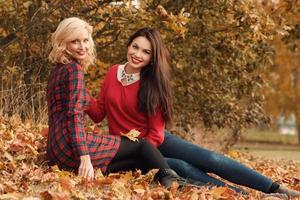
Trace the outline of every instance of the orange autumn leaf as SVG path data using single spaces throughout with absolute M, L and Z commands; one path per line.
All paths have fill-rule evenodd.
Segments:
M 41 192 L 40 195 L 42 200 L 68 200 L 70 199 L 69 195 L 68 195 L 65 193 L 56 192 L 44 191 L 45 192 Z
M 234 193 L 235 192 L 227 187 L 216 187 L 212 189 L 210 193 L 212 194 L 214 198 L 219 199 L 231 199 L 231 197 Z
M 49 129 L 48 127 L 43 127 L 40 132 L 40 133 L 43 137 L 47 137 Z

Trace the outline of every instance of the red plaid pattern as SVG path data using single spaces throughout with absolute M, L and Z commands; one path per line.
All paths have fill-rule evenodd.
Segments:
M 86 133 L 84 129 L 84 113 L 90 102 L 90 97 L 88 91 L 85 87 L 84 76 L 81 66 L 76 61 L 65 65 L 59 63 L 51 72 L 47 88 L 48 117 L 49 131 L 47 145 L 47 157 L 51 164 L 56 164 L 62 168 L 67 169 L 78 169 L 80 162 L 80 156 L 89 154 L 90 155 L 93 166 L 99 168 L 105 173 L 107 166 L 115 155 L 118 150 L 120 143 L 120 136 L 104 135 L 98 135 L 90 133 Z

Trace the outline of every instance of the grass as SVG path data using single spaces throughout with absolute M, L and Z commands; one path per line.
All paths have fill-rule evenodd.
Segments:
M 0 74 L 0 115 L 6 117 L 10 117 L 16 115 L 20 116 L 24 120 L 30 120 L 36 123 L 47 123 L 47 117 L 46 96 L 45 91 L 46 93 L 46 83 L 42 83 L 38 81 L 37 82 L 33 82 L 29 84 L 25 84 L 23 77 L 16 76 L 16 78 L 14 74 L 6 73 L 8 74 Z
M 241 141 L 237 144 L 233 146 L 233 148 L 243 152 L 246 152 L 252 155 L 277 160 L 281 159 L 300 160 L 300 145 L 297 145 L 298 139 L 298 135 L 283 135 L 276 131 L 252 129 L 248 129 L 243 133 L 241 137 Z
M 293 135 L 283 135 L 281 134 L 277 131 L 266 130 L 252 129 L 248 129 L 243 133 L 241 137 L 241 141 L 258 142 L 269 143 L 288 144 L 294 144 L 294 145 L 298 144 L 298 136 L 297 134 Z

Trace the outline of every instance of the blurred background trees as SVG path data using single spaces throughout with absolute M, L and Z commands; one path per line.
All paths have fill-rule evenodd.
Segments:
M 260 125 L 269 121 L 266 111 L 273 116 L 294 112 L 298 116 L 299 96 L 297 80 L 299 64 L 299 55 L 298 51 L 300 34 L 299 10 L 299 0 L 282 0 L 272 4 L 267 1 L 245 0 L 151 0 L 129 1 L 91 0 L 79 0 L 75 1 L 63 0 L 44 1 L 40 0 L 9 0 L 0 2 L 0 66 L 0 95 L 0 114 L 6 116 L 18 114 L 24 119 L 29 118 L 38 122 L 47 122 L 47 112 L 45 104 L 45 88 L 49 71 L 51 66 L 47 59 L 50 49 L 49 43 L 51 34 L 62 19 L 72 16 L 77 16 L 86 20 L 94 26 L 94 38 L 97 49 L 97 61 L 95 65 L 90 67 L 87 73 L 88 85 L 93 95 L 97 95 L 102 79 L 108 67 L 115 63 L 125 62 L 126 44 L 128 36 L 141 27 L 154 27 L 159 29 L 171 53 L 175 106 L 175 130 L 187 132 L 196 124 L 202 124 L 206 127 L 228 128 L 231 134 L 228 144 L 235 143 L 243 127 L 254 125 Z M 264 106 L 264 96 L 268 103 Z M 300 125 L 300 115 L 297 119 Z
M 300 76 L 300 1 L 287 0 L 283 1 L 282 0 L 275 3 L 268 1 L 264 1 L 263 5 L 268 14 L 272 17 L 276 27 L 279 27 L 272 41 L 275 54 L 271 64 L 266 66 L 262 73 L 267 83 L 266 87 L 263 88 L 263 93 L 266 97 L 266 101 L 265 108 L 268 114 L 270 114 L 277 122 L 279 117 L 281 117 L 286 119 L 295 117 L 295 124 L 298 131 L 298 142 L 300 145 Z

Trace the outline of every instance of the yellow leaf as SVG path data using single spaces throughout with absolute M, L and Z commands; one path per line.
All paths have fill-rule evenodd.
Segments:
M 146 191 L 146 190 L 142 188 L 137 188 L 132 191 L 136 192 L 138 194 L 144 195 Z
M 127 133 L 122 133 L 121 131 L 121 135 L 125 137 L 126 137 L 132 141 L 136 142 L 137 140 L 138 142 L 138 137 L 140 134 L 141 133 L 137 130 L 133 129 L 131 130 Z
M 199 197 L 198 193 L 194 191 L 190 198 L 190 200 L 198 200 L 199 198 Z
M 95 179 L 97 180 L 103 178 L 104 176 L 100 168 L 98 168 L 95 172 Z
M 133 176 L 132 171 L 128 171 L 124 174 L 123 179 L 126 183 L 127 182 L 132 179 L 133 179 Z
M 71 172 L 65 171 L 61 171 L 57 165 L 55 165 L 51 167 L 52 171 L 59 175 L 60 178 L 69 177 L 71 177 Z
M 78 191 L 72 191 L 71 194 L 71 198 L 74 199 L 81 200 L 85 200 L 86 199 L 83 193 L 82 192 L 77 190 Z
M 4 194 L 0 195 L 0 199 L 3 200 L 7 200 L 5 199 L 10 200 L 15 200 L 16 199 L 17 200 L 22 198 L 23 196 L 23 194 L 19 193 L 7 193 L 9 194 Z
M 227 187 L 216 187 L 212 189 L 211 192 L 211 193 L 215 199 L 231 199 L 231 198 L 234 193 L 235 192 L 231 189 Z
M 238 152 L 235 150 L 230 150 L 228 153 L 230 157 L 235 159 L 240 157 Z
M 216 187 L 211 190 L 211 194 L 212 194 L 214 198 L 218 199 L 222 198 L 224 193 L 226 192 L 227 188 L 225 187 Z

